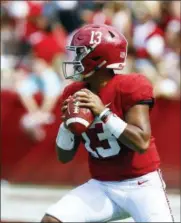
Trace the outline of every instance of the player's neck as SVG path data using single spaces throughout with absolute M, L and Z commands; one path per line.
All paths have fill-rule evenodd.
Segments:
M 113 78 L 111 74 L 109 73 L 104 73 L 102 76 L 101 73 L 97 74 L 96 74 L 91 77 L 88 79 L 86 81 L 90 90 L 94 93 L 97 93 L 95 94 L 99 93 L 100 89 L 107 85 L 108 82 Z
M 99 83 L 96 79 L 96 83 L 93 84 L 89 83 L 88 84 L 89 88 L 92 92 L 96 94 L 99 93 L 100 89 L 107 85 L 107 84 L 109 81 L 109 80 L 101 82 Z

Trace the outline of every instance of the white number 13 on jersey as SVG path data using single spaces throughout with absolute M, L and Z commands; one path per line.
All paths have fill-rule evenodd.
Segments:
M 103 34 L 99 31 L 92 31 L 91 33 L 91 37 L 90 44 L 100 44 L 102 35 Z

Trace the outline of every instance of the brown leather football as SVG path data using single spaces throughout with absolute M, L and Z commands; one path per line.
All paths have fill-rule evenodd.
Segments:
M 77 101 L 76 104 L 73 100 L 73 97 L 71 97 L 69 102 L 67 110 L 65 114 L 65 123 L 70 131 L 76 135 L 80 135 L 87 130 L 87 129 L 92 123 L 94 119 L 94 116 L 91 110 L 88 108 L 79 107 Z

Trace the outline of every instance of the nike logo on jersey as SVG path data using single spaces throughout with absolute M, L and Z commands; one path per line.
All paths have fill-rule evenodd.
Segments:
M 138 185 L 141 185 L 149 181 L 147 180 L 143 181 L 138 181 Z

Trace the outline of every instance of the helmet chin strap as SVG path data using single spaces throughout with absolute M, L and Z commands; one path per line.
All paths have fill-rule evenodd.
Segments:
M 89 77 L 102 67 L 105 63 L 106 64 L 107 61 L 104 60 L 102 63 L 97 66 L 96 67 L 94 70 L 89 72 L 90 73 L 85 74 L 83 78 L 85 78 Z

